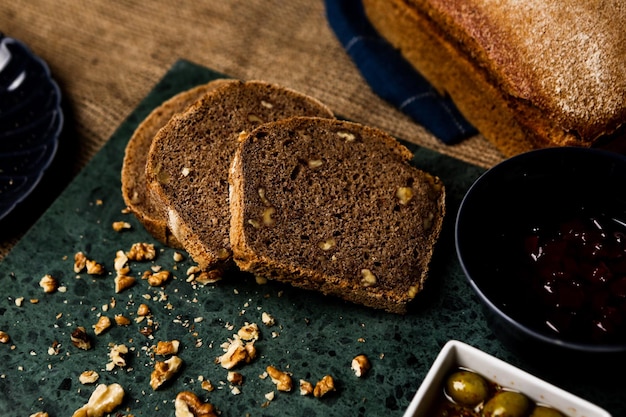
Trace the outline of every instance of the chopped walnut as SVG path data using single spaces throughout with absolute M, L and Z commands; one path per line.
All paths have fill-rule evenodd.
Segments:
M 398 199 L 400 204 L 405 205 L 406 205 L 410 202 L 413 197 L 413 191 L 411 187 L 398 187 L 396 194 L 396 196 Z
M 46 412 L 37 412 L 35 413 L 30 415 L 29 417 L 49 417 L 49 414 Z
M 262 321 L 266 326 L 270 327 L 274 325 L 275 324 L 275 320 L 273 316 L 266 312 L 263 312 L 262 315 Z
M 237 334 L 242 340 L 249 341 L 254 341 L 258 340 L 260 335 L 257 323 L 245 323 L 245 325 L 239 329 Z
M 176 262 L 180 262 L 184 260 L 184 256 L 179 252 L 174 252 L 173 256 L 173 260 Z
M 334 381 L 331 375 L 325 375 L 321 380 L 316 383 L 314 390 L 314 397 L 320 398 L 335 390 Z
M 377 281 L 377 279 L 375 275 L 368 269 L 362 269 L 361 272 L 362 277 L 361 282 L 364 287 L 368 287 L 376 285 Z
M 121 250 L 120 250 L 115 253 L 117 254 L 116 255 L 114 261 L 114 266 L 115 270 L 119 275 L 123 275 L 128 273 L 129 272 L 129 268 L 127 266 L 128 258 L 125 252 Z
M 331 237 L 323 241 L 320 241 L 318 245 L 320 249 L 324 251 L 328 251 L 332 249 L 336 246 L 336 241 L 335 239 Z
M 93 260 L 88 259 L 86 262 L 86 266 L 87 272 L 90 275 L 102 275 L 105 273 L 105 269 L 103 265 Z
M 110 361 L 106 367 L 107 370 L 111 370 L 115 368 L 115 366 L 122 367 L 126 367 L 127 363 L 126 361 L 126 357 L 129 351 L 127 346 L 115 344 L 111 346 L 109 354 Z
M 75 329 L 71 334 L 70 338 L 73 345 L 78 348 L 83 350 L 87 350 L 91 349 L 92 345 L 91 343 L 91 339 L 87 333 L 85 327 L 80 326 L 75 328 Z
M 275 220 L 272 216 L 276 213 L 276 209 L 273 207 L 267 207 L 263 212 L 262 217 L 262 221 L 264 225 L 269 226 L 273 225 L 276 221 Z
M 91 370 L 87 370 L 89 371 L 85 371 L 80 374 L 79 379 L 80 383 L 85 384 L 92 384 L 96 382 L 99 378 L 99 374 L 95 371 Z
M 138 308 L 137 313 L 137 315 L 143 317 L 147 316 L 151 314 L 150 309 L 148 305 L 142 303 Z
M 125 393 L 123 388 L 117 382 L 110 385 L 100 384 L 96 388 L 85 405 L 73 413 L 72 417 L 103 417 L 104 415 L 113 411 L 122 403 Z
M 371 367 L 370 362 L 366 355 L 360 354 L 353 359 L 351 363 L 351 367 L 357 377 L 363 377 Z
M 225 353 L 216 359 L 216 362 L 226 369 L 230 369 L 242 363 L 250 363 L 256 356 L 256 349 L 253 342 L 249 343 L 244 343 L 240 338 L 236 338 L 225 345 Z
M 167 282 L 171 277 L 171 272 L 165 270 L 154 273 L 150 271 L 145 271 L 149 273 L 144 274 L 147 280 L 149 285 L 155 287 L 161 286 Z
M 121 314 L 116 314 L 114 317 L 115 323 L 119 326 L 127 326 L 131 324 L 131 320 Z
M 213 405 L 207 402 L 203 402 L 193 393 L 189 391 L 183 391 L 178 393 L 175 400 L 175 417 L 217 417 L 218 415 Z
M 52 293 L 56 291 L 58 287 L 58 283 L 56 279 L 50 275 L 46 274 L 41 279 L 39 283 L 40 287 L 43 288 L 44 292 L 47 293 Z
M 241 373 L 233 371 L 229 371 L 227 375 L 227 379 L 231 384 L 236 385 L 242 385 L 243 383 L 243 376 Z
M 116 221 L 112 223 L 112 226 L 113 230 L 117 232 L 122 232 L 120 231 L 131 229 L 131 224 L 127 222 L 121 221 Z
M 177 372 L 181 369 L 183 361 L 177 356 L 173 356 L 166 360 L 162 362 L 160 361 L 155 363 L 153 372 L 151 373 L 150 380 L 150 385 L 155 391 L 165 383 L 173 378 Z
M 131 287 L 135 284 L 136 280 L 134 277 L 126 275 L 117 275 L 114 280 L 115 286 L 115 293 L 119 293 Z
M 300 391 L 300 395 L 306 396 L 307 395 L 312 395 L 314 391 L 314 387 L 313 386 L 310 382 L 303 379 L 300 379 L 299 383 Z
M 145 261 L 154 260 L 156 257 L 156 252 L 155 248 L 153 244 L 143 243 L 134 243 L 131 248 L 126 254 L 129 260 L 136 261 Z
M 74 272 L 76 273 L 80 273 L 86 266 L 87 257 L 85 256 L 83 252 L 77 252 L 74 256 Z
M 3 331 L 0 331 L 0 343 L 6 344 L 10 341 L 10 337 L 9 334 Z
M 177 354 L 179 349 L 180 343 L 178 340 L 173 340 L 171 341 L 159 341 L 156 346 L 155 353 L 156 355 L 165 356 L 175 354 Z
M 202 285 L 212 284 L 217 282 L 221 280 L 223 275 L 223 271 L 218 269 L 214 269 L 209 271 L 202 271 L 194 277 L 196 282 Z
M 95 325 L 93 325 L 95 335 L 99 335 L 106 330 L 111 327 L 112 323 L 109 317 L 105 316 L 100 316 L 100 317 Z
M 211 382 L 210 380 L 203 380 L 201 383 L 201 388 L 205 390 L 210 392 L 214 391 L 215 387 L 214 386 Z
M 267 366 L 266 370 L 272 381 L 277 387 L 278 391 L 284 391 L 288 392 L 292 390 L 293 384 L 291 376 L 287 373 L 279 370 L 273 366 L 269 365 L 271 366 Z

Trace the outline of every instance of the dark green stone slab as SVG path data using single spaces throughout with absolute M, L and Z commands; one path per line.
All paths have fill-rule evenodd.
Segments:
M 259 286 L 249 276 L 231 276 L 214 285 L 194 287 L 185 280 L 191 261 L 173 262 L 173 250 L 157 245 L 159 256 L 151 263 L 131 263 L 132 274 L 138 278 L 137 286 L 115 295 L 113 258 L 118 250 L 128 250 L 134 242 L 154 242 L 132 215 L 124 215 L 119 176 L 124 149 L 135 127 L 155 106 L 178 92 L 223 75 L 183 60 L 177 63 L 113 135 L 107 143 L 0 265 L 0 328 L 11 335 L 11 343 L 0 346 L 0 415 L 27 415 L 44 409 L 53 417 L 69 416 L 86 402 L 94 387 L 77 381 L 81 371 L 97 370 L 103 383 L 119 382 L 126 390 L 126 399 L 120 412 L 140 416 L 173 416 L 175 393 L 188 389 L 214 404 L 226 416 L 331 416 L 401 416 L 442 346 L 450 339 L 462 340 L 547 379 L 610 410 L 615 416 L 624 415 L 624 382 L 607 387 L 602 381 L 568 378 L 512 353 L 496 338 L 460 268 L 454 252 L 453 227 L 456 210 L 467 188 L 484 170 L 422 148 L 409 145 L 415 154 L 415 164 L 441 177 L 448 189 L 448 214 L 427 286 L 407 316 L 387 314 L 274 283 Z M 238 395 L 232 393 L 226 379 L 227 372 L 213 361 L 223 353 L 220 346 L 246 322 L 258 323 L 263 337 L 257 342 L 258 356 L 251 364 L 239 368 L 245 379 Z M 297 388 L 291 393 L 277 392 L 275 399 L 264 407 L 266 393 L 276 390 L 270 379 L 258 378 L 269 364 L 291 372 L 295 381 L 306 379 L 314 383 L 328 373 L 336 379 L 337 392 L 323 399 L 300 396 Z M 149 350 L 158 340 L 180 339 L 182 346 L 179 356 L 186 362 L 183 370 L 173 382 L 155 392 L 148 385 L 155 358 Z M 100 336 L 93 336 L 94 348 L 83 352 L 70 344 L 70 335 L 75 326 L 84 326 L 93 335 L 92 326 L 100 315 L 124 314 L 134 322 L 128 327 L 114 326 Z M 99 278 L 73 272 L 73 255 L 78 251 L 105 265 L 108 273 Z M 175 278 L 162 289 L 149 287 L 140 277 L 154 263 L 174 272 Z M 131 349 L 128 369 L 105 370 L 110 344 L 124 344 Z M 150 305 L 157 325 L 151 340 L 138 331 L 145 323 L 135 323 L 137 306 L 142 303 Z M 350 367 L 353 356 L 365 352 L 373 366 L 365 378 L 356 378 Z M 44 274 L 53 274 L 68 291 L 45 295 L 37 283 Z M 130 221 L 132 230 L 121 233 L 112 231 L 112 221 Z M 268 329 L 260 322 L 263 311 L 275 317 L 276 325 Z M 217 389 L 210 393 L 201 389 L 199 375 L 211 381 Z M 55 342 L 60 343 L 58 354 L 49 354 L 48 350 Z M 103 312 L 102 306 L 114 299 L 116 305 Z M 20 308 L 14 302 L 19 297 L 26 299 Z M 38 304 L 28 302 L 36 297 Z

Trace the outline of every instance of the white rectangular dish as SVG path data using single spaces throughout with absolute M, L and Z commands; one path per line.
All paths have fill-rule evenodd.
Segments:
M 453 340 L 446 343 L 438 355 L 404 414 L 404 417 L 430 417 L 428 413 L 433 403 L 437 399 L 446 377 L 455 367 L 466 367 L 480 374 L 498 385 L 522 392 L 536 402 L 549 405 L 559 410 L 568 417 L 612 417 L 607 411 L 587 401 L 530 374 L 480 350 L 462 342 Z

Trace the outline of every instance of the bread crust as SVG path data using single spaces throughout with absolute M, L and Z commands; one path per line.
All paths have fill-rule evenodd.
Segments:
M 230 237 L 234 260 L 239 268 L 260 277 L 276 280 L 367 306 L 401 314 L 407 312 L 407 305 L 423 287 L 434 248 L 440 232 L 445 211 L 445 190 L 439 179 L 412 166 L 412 153 L 393 138 L 380 130 L 354 123 L 336 120 L 296 117 L 259 126 L 243 140 L 234 157 L 229 176 L 231 220 Z M 399 203 L 399 189 L 410 192 L 408 201 Z M 264 213 L 269 209 L 272 214 L 272 222 L 265 222 Z M 371 272 L 372 282 L 363 282 Z
M 182 112 L 205 94 L 234 81 L 225 79 L 217 79 L 182 92 L 175 95 L 151 111 L 147 117 L 140 123 L 133 133 L 126 146 L 121 173 L 121 186 L 122 196 L 127 207 L 153 237 L 162 243 L 175 248 L 183 247 L 172 234 L 167 224 L 167 212 L 158 199 L 154 198 L 148 189 L 145 173 L 145 168 L 151 143 L 156 134 L 170 119 L 173 115 Z
M 443 94 L 449 94 L 465 117 L 507 156 L 532 149 L 551 146 L 592 146 L 607 140 L 624 140 L 614 133 L 626 119 L 626 107 L 623 98 L 626 94 L 626 75 L 621 62 L 626 54 L 626 32 L 621 28 L 626 20 L 626 5 L 618 1 L 601 2 L 573 1 L 569 2 L 517 1 L 512 0 L 495 3 L 484 0 L 461 2 L 450 0 L 363 0 L 367 16 L 378 31 L 403 53 L 406 59 Z

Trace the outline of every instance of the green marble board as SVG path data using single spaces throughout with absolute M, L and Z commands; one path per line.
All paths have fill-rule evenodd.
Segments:
M 608 385 L 601 380 L 565 377 L 546 366 L 539 367 L 529 356 L 517 355 L 500 342 L 485 319 L 484 312 L 462 273 L 454 252 L 453 227 L 457 208 L 467 188 L 484 170 L 426 149 L 408 145 L 415 153 L 414 164 L 441 177 L 448 188 L 448 213 L 425 292 L 420 294 L 408 315 L 400 316 L 373 310 L 275 283 L 258 286 L 250 276 L 233 274 L 215 285 L 194 286 L 186 281 L 186 271 L 193 261 L 173 262 L 173 250 L 157 244 L 158 258 L 152 263 L 131 263 L 132 274 L 138 277 L 154 263 L 174 272 L 175 278 L 163 288 L 152 288 L 139 278 L 135 287 L 115 295 L 113 258 L 118 250 L 128 250 L 134 242 L 154 242 L 132 215 L 123 214 L 124 205 L 120 191 L 120 172 L 124 149 L 135 127 L 153 108 L 176 93 L 224 75 L 186 61 L 178 61 L 164 77 L 0 265 L 0 328 L 11 336 L 10 344 L 0 344 L 0 415 L 27 416 L 37 411 L 47 411 L 51 417 L 67 417 L 84 404 L 95 387 L 79 383 L 78 376 L 84 370 L 97 370 L 102 383 L 120 382 L 126 392 L 125 403 L 112 415 L 173 416 L 175 393 L 189 389 L 216 406 L 223 416 L 348 416 L 401 416 L 442 346 L 450 339 L 461 340 L 531 372 L 606 408 L 616 416 L 625 415 L 624 382 Z M 223 353 L 220 346 L 246 322 L 258 323 L 261 329 L 257 359 L 239 369 L 245 378 L 238 395 L 231 393 L 226 371 L 213 360 Z M 294 380 L 306 379 L 314 383 L 328 373 L 336 379 L 337 392 L 322 399 L 301 396 L 297 389 L 290 393 L 278 392 L 268 405 L 265 394 L 276 390 L 270 379 L 259 378 L 268 364 L 292 372 Z M 159 340 L 179 339 L 184 367 L 176 379 L 161 390 L 153 391 L 148 383 L 155 358 L 148 349 Z M 133 320 L 129 327 L 114 326 L 94 339 L 94 348 L 83 352 L 70 344 L 70 335 L 75 326 L 83 326 L 93 335 L 92 326 L 103 313 L 110 317 L 122 313 Z M 73 272 L 73 256 L 78 250 L 104 265 L 108 272 L 102 278 Z M 128 367 L 107 371 L 109 344 L 124 344 L 131 349 Z M 143 325 L 135 322 L 137 308 L 142 302 L 150 305 L 156 324 L 152 340 L 138 332 Z M 363 378 L 357 378 L 350 367 L 352 358 L 363 352 L 372 362 L 372 370 Z M 45 294 L 38 284 L 44 274 L 55 276 L 68 291 Z M 118 234 L 110 227 L 114 221 L 130 221 L 132 229 Z M 269 329 L 260 322 L 263 311 L 273 315 L 277 323 Z M 211 392 L 202 389 L 198 376 L 209 379 L 217 389 Z M 49 347 L 58 342 L 58 354 L 50 354 Z M 15 301 L 24 296 L 21 308 Z

